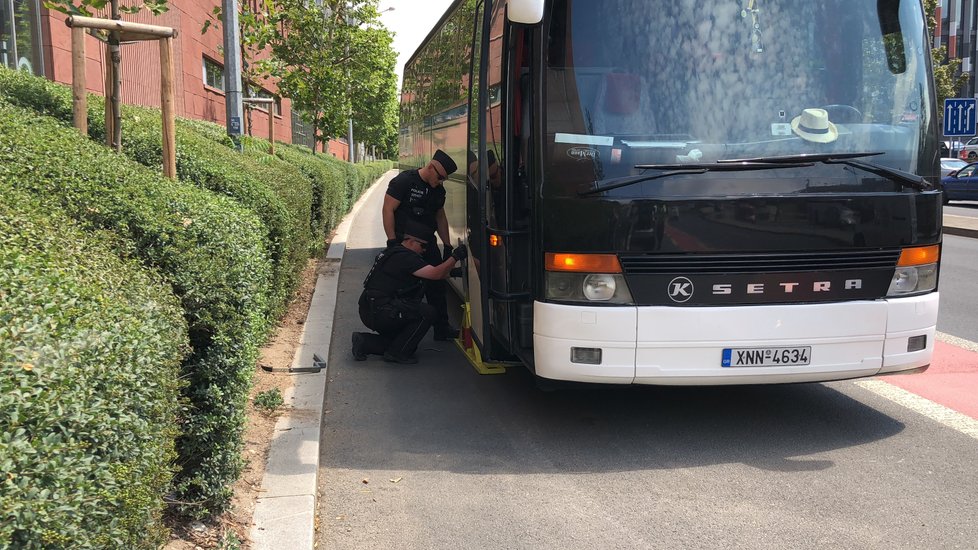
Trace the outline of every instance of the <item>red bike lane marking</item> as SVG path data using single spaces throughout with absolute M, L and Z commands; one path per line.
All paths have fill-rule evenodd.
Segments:
M 929 369 L 922 374 L 884 376 L 879 379 L 978 420 L 978 353 L 947 343 L 936 341 L 933 359 Z

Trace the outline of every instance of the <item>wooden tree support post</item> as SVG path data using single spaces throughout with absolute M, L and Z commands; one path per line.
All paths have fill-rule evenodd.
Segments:
M 241 101 L 246 104 L 263 104 L 267 106 L 268 122 L 268 132 L 270 145 L 269 148 L 269 154 L 274 155 L 275 153 L 275 127 L 274 114 L 275 100 L 271 98 L 245 98 Z
M 163 138 L 163 174 L 168 177 L 176 179 L 175 110 L 174 67 L 172 42 L 177 33 L 173 28 L 121 21 L 77 16 L 69 16 L 65 24 L 72 29 L 72 52 L 74 124 L 83 134 L 87 134 L 87 110 L 85 72 L 85 29 L 93 29 L 110 32 L 122 42 L 156 40 L 160 42 L 162 128 Z M 107 146 L 115 144 L 120 131 L 112 114 L 112 102 L 120 100 L 113 73 L 112 62 L 105 64 L 105 137 Z M 110 59 L 110 47 L 106 44 L 106 58 Z
M 163 172 L 165 176 L 173 179 L 177 179 L 176 164 L 174 89 L 174 69 L 172 49 L 172 38 L 164 38 L 159 40 L 160 48 L 161 72 L 161 99 L 163 142 Z
M 112 147 L 114 143 L 114 118 L 112 108 L 112 98 L 114 90 L 114 70 L 111 61 L 111 54 L 109 45 L 106 43 L 104 49 L 105 59 L 109 61 L 105 64 L 105 78 L 104 87 L 105 105 L 104 109 L 105 143 L 107 147 Z
M 73 28 L 71 32 L 72 48 L 72 73 L 73 119 L 74 127 L 78 129 L 81 134 L 87 136 L 88 131 L 87 110 L 87 89 L 85 55 L 85 31 L 81 28 Z

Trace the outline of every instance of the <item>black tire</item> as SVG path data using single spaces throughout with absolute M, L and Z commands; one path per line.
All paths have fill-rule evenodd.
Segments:
M 977 153 L 974 151 L 969 151 L 967 155 L 967 158 L 970 160 L 974 160 L 972 159 L 978 158 L 978 153 Z

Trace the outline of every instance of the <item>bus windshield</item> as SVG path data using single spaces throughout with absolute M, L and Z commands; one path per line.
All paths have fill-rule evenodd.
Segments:
M 648 173 L 636 165 L 703 163 L 734 159 L 807 154 L 882 153 L 869 159 L 878 165 L 927 176 L 934 170 L 934 111 L 929 81 L 925 24 L 918 0 L 824 0 L 816 3 L 793 0 L 691 0 L 650 2 L 646 0 L 553 0 L 549 19 L 545 73 L 545 194 L 571 195 L 590 183 Z M 653 184 L 657 194 L 686 193 L 692 182 L 720 178 L 742 181 L 744 185 L 724 185 L 725 192 L 761 192 L 765 181 L 822 177 L 830 184 L 859 188 L 867 177 L 878 182 L 881 176 L 830 163 L 741 173 L 719 172 L 663 178 L 627 191 L 632 194 L 647 192 Z

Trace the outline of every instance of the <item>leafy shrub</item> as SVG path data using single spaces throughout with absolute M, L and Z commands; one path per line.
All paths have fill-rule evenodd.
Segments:
M 255 406 L 269 413 L 273 412 L 284 404 L 284 400 L 278 387 L 258 393 L 255 397 L 254 402 Z
M 313 185 L 313 197 L 311 222 L 314 244 L 312 252 L 315 254 L 321 252 L 330 233 L 340 221 L 345 211 L 345 189 L 342 169 L 335 164 L 319 158 L 309 150 L 301 147 L 282 144 L 276 148 L 276 154 L 285 161 L 295 166 L 309 178 Z
M 217 125 L 180 119 L 177 125 L 177 169 L 179 179 L 193 183 L 203 188 L 232 197 L 257 215 L 266 229 L 265 238 L 272 264 L 272 292 L 268 301 L 267 326 L 271 326 L 270 318 L 288 301 L 297 277 L 293 261 L 298 221 L 272 187 L 255 175 L 236 152 L 229 148 L 230 140 L 212 129 Z M 23 72 L 0 68 L 0 95 L 16 105 L 56 118 L 65 125 L 72 124 L 71 92 L 69 88 Z M 162 171 L 162 143 L 160 114 L 158 110 L 123 105 L 123 153 L 143 165 Z M 89 95 L 89 134 L 97 141 L 104 142 L 104 98 Z
M 0 183 L 0 340 L 0 473 L 0 548 L 156 548 L 166 540 L 160 521 L 164 495 L 171 483 L 179 401 L 178 367 L 188 349 L 187 329 L 178 300 L 160 277 L 132 260 L 121 260 L 112 250 L 105 234 L 85 234 L 69 219 L 40 206 L 5 183 Z
M 279 149 L 298 153 L 277 155 L 294 169 L 267 156 L 243 157 L 232 150 L 222 127 L 201 121 L 178 120 L 177 153 L 179 179 L 226 197 L 222 197 L 159 177 L 162 162 L 159 111 L 124 106 L 124 154 L 155 171 L 143 169 L 66 128 L 71 122 L 71 89 L 27 74 L 0 68 L 0 97 L 61 122 L 38 118 L 0 103 L 0 182 L 8 182 L 43 198 L 89 228 L 105 228 L 119 233 L 124 247 L 145 264 L 158 267 L 181 299 L 189 325 L 193 353 L 183 365 L 189 408 L 177 448 L 179 453 L 176 497 L 194 505 L 184 510 L 199 516 L 222 510 L 229 502 L 231 482 L 238 478 L 244 405 L 258 349 L 273 316 L 287 304 L 312 240 L 312 251 L 373 179 L 373 174 L 327 156 L 301 152 L 302 148 L 290 146 Z M 90 135 L 100 140 L 104 135 L 103 98 L 89 95 Z M 315 167 L 318 162 L 332 173 L 332 180 Z M 386 161 L 377 166 L 390 168 Z
M 298 277 L 307 256 L 307 224 L 303 223 L 304 211 L 291 209 L 296 205 L 290 204 L 291 194 L 279 192 L 286 182 L 270 181 L 269 170 L 264 170 L 227 146 L 196 133 L 199 126 L 180 119 L 176 131 L 178 178 L 216 192 L 230 196 L 255 213 L 262 221 L 267 231 L 266 235 L 272 265 L 272 293 L 267 314 L 269 322 L 284 308 L 296 286 Z M 162 132 L 159 112 L 148 108 L 125 106 L 123 110 L 123 153 L 141 164 L 156 169 L 162 169 Z M 104 129 L 104 122 L 100 121 L 90 126 L 93 137 L 100 140 Z
M 286 258 L 288 279 L 287 284 L 288 294 L 286 298 L 291 297 L 298 282 L 298 275 L 305 266 L 310 254 L 311 240 L 311 221 L 313 188 L 312 183 L 303 173 L 294 166 L 278 158 L 267 153 L 267 141 L 265 147 L 255 146 L 250 142 L 251 138 L 244 137 L 244 154 L 236 157 L 243 167 L 276 193 L 292 216 L 292 222 L 288 254 Z
M 51 119 L 0 103 L 0 181 L 30 193 L 88 228 L 113 230 L 122 240 L 120 246 L 147 265 L 157 267 L 180 299 L 188 322 L 192 353 L 182 365 L 189 407 L 178 443 L 180 467 L 175 486 L 179 500 L 197 504 L 192 511 L 200 515 L 220 510 L 229 503 L 229 484 L 236 480 L 241 468 L 240 448 L 245 405 L 259 345 L 264 340 L 270 271 L 264 227 L 254 214 L 231 199 L 189 185 L 167 179 L 112 152 Z

